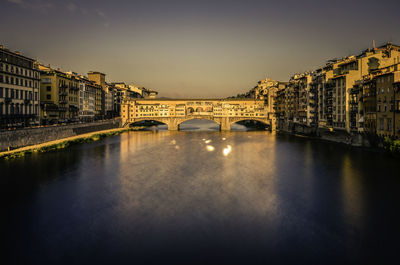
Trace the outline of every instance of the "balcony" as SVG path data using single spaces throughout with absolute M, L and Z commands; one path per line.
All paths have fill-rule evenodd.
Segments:
M 60 104 L 65 105 L 63 104 L 67 104 L 67 101 L 65 100 L 60 100 L 59 103 Z
M 7 104 L 8 104 L 12 102 L 12 99 L 9 97 L 5 97 L 4 101 L 6 105 Z

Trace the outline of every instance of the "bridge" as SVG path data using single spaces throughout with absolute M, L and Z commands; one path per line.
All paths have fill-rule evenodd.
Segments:
M 122 122 L 126 127 L 140 121 L 155 121 L 163 123 L 167 125 L 169 130 L 179 130 L 179 125 L 186 121 L 194 119 L 204 119 L 213 121 L 220 125 L 220 130 L 229 131 L 233 123 L 246 120 L 254 120 L 268 125 L 271 130 L 275 130 L 275 115 L 269 110 L 273 107 L 268 106 L 268 102 L 263 100 L 245 99 L 132 99 L 124 101 L 121 105 L 121 114 Z

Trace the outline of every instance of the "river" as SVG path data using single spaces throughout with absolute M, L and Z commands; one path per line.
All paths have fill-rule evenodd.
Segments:
M 399 242 L 400 161 L 386 154 L 362 150 L 341 145 L 260 131 L 247 131 L 242 125 L 235 125 L 232 132 L 219 132 L 215 124 L 202 121 L 191 121 L 182 125 L 182 131 L 169 133 L 163 125 L 146 131 L 126 133 L 52 153 L 36 154 L 12 161 L 0 161 L 1 182 L 3 198 L 2 239 L 5 258 L 11 264 L 179 264 L 359 264 L 373 261 L 382 264 L 390 264 L 397 259 Z

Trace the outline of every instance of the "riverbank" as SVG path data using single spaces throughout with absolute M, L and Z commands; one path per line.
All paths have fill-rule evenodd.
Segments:
M 140 130 L 144 128 L 142 125 L 137 127 L 112 129 L 93 132 L 71 137 L 67 137 L 62 139 L 56 140 L 34 145 L 23 147 L 9 151 L 0 152 L 0 160 L 2 159 L 6 160 L 18 158 L 34 153 L 38 153 L 49 152 L 58 150 L 63 149 L 75 144 L 86 143 L 90 142 L 97 141 L 106 137 L 111 136 L 118 135 L 130 131 L 136 131 Z
M 400 157 L 400 140 L 393 140 L 389 138 L 384 138 L 372 137 L 372 138 L 365 134 L 349 134 L 344 131 L 330 131 L 326 129 L 320 129 L 311 133 L 297 130 L 291 131 L 281 129 L 276 131 L 279 135 L 288 135 L 303 138 L 310 140 L 337 144 L 346 146 L 354 148 L 359 148 L 365 150 L 376 152 L 384 152 L 392 155 L 396 157 Z
M 121 128 L 121 123 L 120 119 L 110 119 L 112 120 L 96 121 L 96 122 L 49 126 L 41 127 L 27 128 L 3 131 L 0 132 L 0 152 L 13 150 L 27 146 L 31 146 L 41 144 L 47 142 L 54 141 L 85 134 L 100 131 Z

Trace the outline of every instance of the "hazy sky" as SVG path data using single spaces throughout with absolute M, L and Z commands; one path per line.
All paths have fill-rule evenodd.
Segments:
M 130 82 L 159 91 L 160 96 L 179 97 L 224 97 L 244 92 L 255 86 L 257 81 L 268 77 L 286 82 L 291 74 L 314 69 L 324 64 L 326 60 L 355 53 L 372 46 L 372 40 L 379 44 L 389 41 L 400 44 L 400 0 L 358 1 L 349 0 L 311 1 L 223 0 L 181 1 L 155 0 L 125 1 L 111 0 L 107 1 L 29 0 L 0 0 L 0 43 L 11 50 L 17 50 L 53 67 L 83 73 L 93 70 L 105 72 L 108 81 L 121 81 Z

